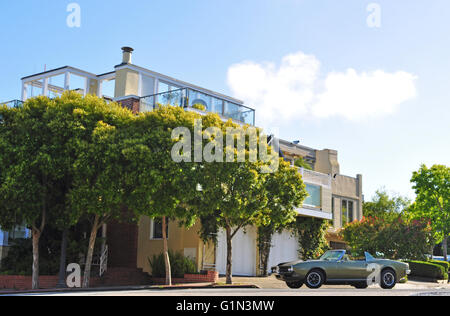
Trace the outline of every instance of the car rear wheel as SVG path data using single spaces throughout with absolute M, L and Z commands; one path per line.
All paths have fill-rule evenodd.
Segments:
M 313 289 L 319 289 L 323 284 L 325 280 L 325 277 L 323 272 L 319 270 L 313 270 L 309 272 L 306 277 L 306 282 L 305 282 L 308 288 Z
M 382 289 L 390 289 L 394 288 L 397 282 L 395 273 L 394 271 L 390 269 L 387 269 L 383 271 L 382 270 L 380 284 Z
M 303 285 L 303 283 L 301 282 L 286 282 L 287 286 L 292 289 L 300 289 Z

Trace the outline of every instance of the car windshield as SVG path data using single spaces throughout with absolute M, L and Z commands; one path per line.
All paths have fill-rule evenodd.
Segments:
M 341 259 L 341 258 L 345 253 L 345 251 L 327 251 L 320 259 L 320 260 L 331 261 L 336 261 Z

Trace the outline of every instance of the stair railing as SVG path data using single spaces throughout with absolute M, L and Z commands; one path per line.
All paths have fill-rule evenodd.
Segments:
M 108 260 L 108 245 L 105 245 L 104 249 L 100 257 L 100 263 L 99 272 L 99 276 L 102 277 L 107 270 Z

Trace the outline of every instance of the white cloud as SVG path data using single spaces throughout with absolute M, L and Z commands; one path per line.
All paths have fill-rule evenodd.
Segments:
M 334 72 L 326 74 L 324 81 L 320 80 L 320 61 L 314 56 L 299 52 L 284 57 L 279 67 L 272 63 L 257 63 L 248 61 L 233 65 L 228 69 L 228 84 L 234 96 L 243 100 L 248 105 L 256 108 L 258 125 L 263 126 L 277 124 L 281 126 L 289 121 L 300 120 L 306 117 L 325 118 L 333 116 L 339 116 L 351 120 L 356 120 L 375 117 L 393 113 L 400 104 L 415 97 L 416 93 L 415 83 L 416 77 L 409 73 L 402 71 L 391 73 L 380 70 L 359 73 L 353 69 L 349 69 L 345 72 Z

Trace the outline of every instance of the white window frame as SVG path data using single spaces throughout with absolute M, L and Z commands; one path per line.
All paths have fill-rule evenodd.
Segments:
M 305 206 L 316 209 L 322 209 L 323 205 L 323 187 L 320 185 L 309 183 L 305 183 L 305 186 L 308 185 L 320 188 L 320 205 L 318 206 L 305 203 L 304 202 L 304 206 Z
M 356 201 L 351 199 L 342 198 L 341 201 L 341 226 L 344 227 L 345 225 L 350 223 L 357 219 L 356 212 L 355 214 Z M 347 223 L 344 223 L 342 214 L 343 212 L 342 207 L 343 209 L 343 204 L 344 200 L 346 204 L 346 217 L 348 221 Z M 353 203 L 352 204 L 352 219 L 349 218 L 349 202 Z

